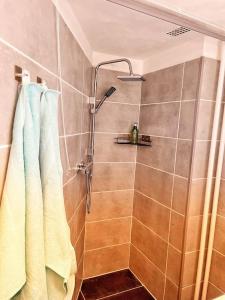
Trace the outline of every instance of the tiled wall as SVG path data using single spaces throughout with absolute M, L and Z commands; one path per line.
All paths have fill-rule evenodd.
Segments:
M 85 204 L 85 190 L 82 176 L 77 176 L 75 171 L 68 171 L 69 168 L 75 167 L 76 163 L 82 160 L 86 154 L 88 131 L 88 95 L 90 95 L 92 67 L 88 60 L 71 33 L 60 17 L 57 19 L 55 8 L 50 0 L 37 0 L 31 1 L 23 0 L 15 7 L 15 1 L 1 1 L 0 7 L 0 100 L 0 192 L 2 193 L 11 141 L 13 120 L 17 97 L 17 83 L 14 78 L 14 66 L 17 65 L 30 71 L 33 82 L 38 76 L 46 80 L 49 88 L 61 90 L 62 94 L 59 107 L 59 125 L 61 150 L 64 172 L 64 185 L 65 203 L 68 221 L 71 229 L 71 238 L 77 254 L 78 270 L 75 298 L 81 282 L 83 266 Z M 58 33 L 56 24 L 58 19 L 59 31 Z M 68 153 L 68 160 L 66 153 L 66 148 Z M 60 52 L 56 51 L 60 47 Z M 58 53 L 60 58 L 58 62 Z
M 195 131 L 194 135 L 195 143 L 193 151 L 192 168 L 190 176 L 189 195 L 189 201 L 187 209 L 186 228 L 186 232 L 184 248 L 183 275 L 181 281 L 183 299 L 192 299 L 194 296 L 195 283 L 199 252 L 202 219 L 205 191 L 209 154 L 212 126 L 214 111 L 218 78 L 219 65 L 218 61 L 206 58 L 202 58 L 201 74 L 199 91 L 198 112 L 196 118 Z
M 180 278 L 183 235 L 186 208 L 188 181 L 190 166 L 190 155 L 192 147 L 192 137 L 195 105 L 197 96 L 201 59 L 188 62 L 145 75 L 147 80 L 143 83 L 140 116 L 140 133 L 151 135 L 152 139 L 152 148 L 142 147 L 137 150 L 137 158 L 132 234 L 131 245 L 130 268 L 157 299 L 177 299 L 177 295 Z
M 129 134 L 132 124 L 139 120 L 139 110 L 141 94 L 141 82 L 122 82 L 117 79 L 118 72 L 101 69 L 99 74 L 98 97 L 99 100 L 111 85 L 118 89 L 104 104 L 96 116 L 95 151 L 92 202 L 91 214 L 86 216 L 85 257 L 85 270 L 84 274 L 86 278 L 129 267 L 130 244 L 131 224 L 131 220 L 133 204 L 133 193 L 135 169 L 136 151 L 136 146 L 128 145 L 119 145 L 114 143 L 114 138 L 121 134 Z

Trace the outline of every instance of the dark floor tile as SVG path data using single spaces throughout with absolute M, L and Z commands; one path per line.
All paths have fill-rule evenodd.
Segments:
M 147 292 L 145 288 L 141 287 L 132 290 L 121 293 L 117 295 L 112 296 L 104 298 L 104 300 L 154 300 L 154 298 Z
M 85 300 L 82 294 L 80 293 L 77 300 Z
M 82 292 L 85 298 L 85 300 L 93 300 L 104 297 L 110 296 L 114 294 L 122 292 L 133 288 L 141 286 L 141 284 L 134 276 L 129 270 L 123 270 L 121 271 L 120 271 L 101 276 L 89 279 L 83 281 L 82 290 Z

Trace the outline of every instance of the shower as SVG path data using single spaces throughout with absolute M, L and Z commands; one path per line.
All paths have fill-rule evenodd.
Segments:
M 108 65 L 118 63 L 127 63 L 129 70 L 129 75 L 121 75 L 117 76 L 117 79 L 127 82 L 144 81 L 144 77 L 138 74 L 134 74 L 133 71 L 132 65 L 130 60 L 126 58 L 119 59 L 111 60 L 99 63 L 95 68 L 93 87 L 93 95 L 90 99 L 90 112 L 91 116 L 90 123 L 90 134 L 88 150 L 88 159 L 86 164 L 84 163 L 79 164 L 78 167 L 79 170 L 83 171 L 86 177 L 87 195 L 87 210 L 90 214 L 91 200 L 91 187 L 93 168 L 94 150 L 95 138 L 94 140 L 95 132 L 95 118 L 96 114 L 100 109 L 106 99 L 113 95 L 116 91 L 116 87 L 110 87 L 104 95 L 103 98 L 98 101 L 97 99 L 98 73 L 100 67 L 104 65 Z

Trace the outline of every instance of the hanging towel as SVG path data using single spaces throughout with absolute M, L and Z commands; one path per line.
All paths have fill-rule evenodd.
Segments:
M 46 270 L 47 279 L 48 299 L 51 300 L 59 300 L 66 299 L 71 300 L 74 289 L 76 267 L 77 269 L 76 262 L 75 253 L 70 241 L 70 232 L 66 217 L 63 194 L 63 182 L 62 177 L 63 173 L 61 164 L 59 143 L 58 126 L 57 118 L 58 114 L 57 110 L 58 100 L 58 93 L 52 90 L 48 90 L 41 96 L 41 116 L 40 161 L 41 177 L 44 208 L 44 220 L 45 242 L 45 248 Z
M 40 123 L 40 96 L 43 90 L 39 85 L 30 83 L 22 86 L 17 105 L 14 122 L 12 143 L 7 173 L 0 210 L 0 300 L 16 299 L 31 300 L 47 300 L 47 289 L 45 264 L 44 241 L 43 209 L 42 190 L 40 178 L 39 159 Z

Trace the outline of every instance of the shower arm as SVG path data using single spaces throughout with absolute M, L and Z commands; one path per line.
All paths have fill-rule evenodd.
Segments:
M 91 113 L 94 113 L 95 111 L 95 104 L 97 91 L 98 71 L 101 66 L 111 64 L 124 62 L 128 64 L 129 70 L 130 75 L 133 75 L 133 71 L 132 66 L 130 60 L 125 58 L 123 58 L 119 59 L 111 60 L 99 63 L 95 68 L 94 88 L 94 90 L 92 104 Z

